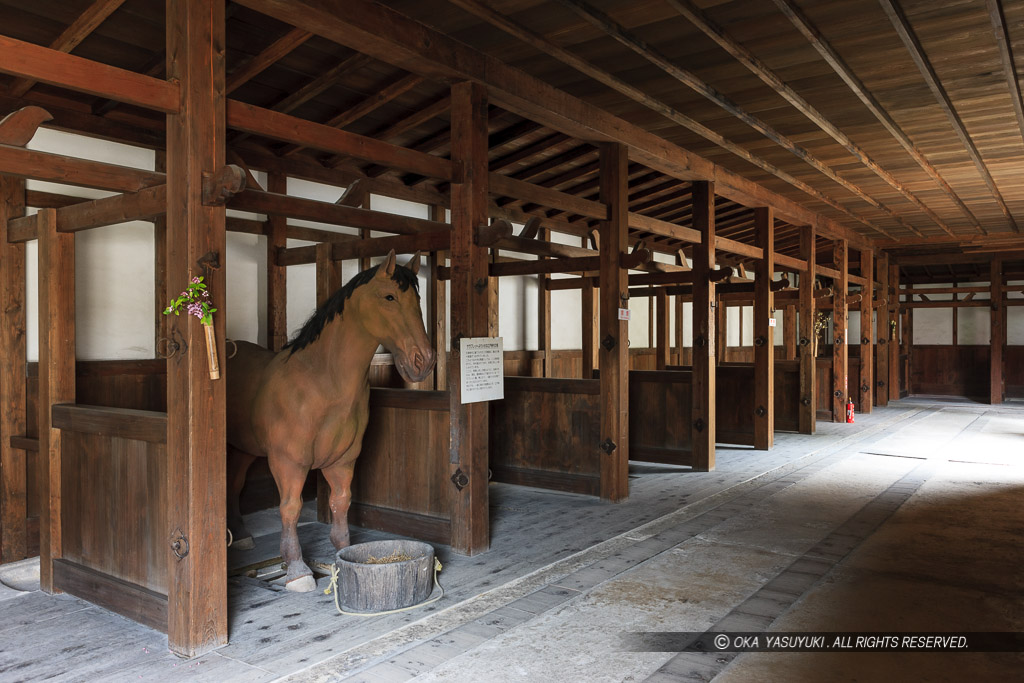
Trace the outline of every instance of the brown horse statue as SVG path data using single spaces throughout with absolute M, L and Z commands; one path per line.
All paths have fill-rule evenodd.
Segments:
M 280 549 L 287 566 L 286 585 L 292 591 L 310 591 L 316 582 L 303 560 L 296 526 L 302 506 L 302 489 L 310 469 L 321 469 L 330 487 L 330 507 L 333 517 L 330 539 L 337 549 L 350 545 L 347 518 L 354 465 L 361 448 L 368 417 L 370 363 L 380 343 L 393 354 L 399 374 L 408 382 L 421 382 L 434 366 L 434 353 L 422 322 L 418 288 L 419 253 L 405 266 L 396 265 L 394 250 L 383 264 L 357 274 L 313 314 L 294 339 L 277 354 L 254 344 L 239 341 L 236 355 L 228 361 L 227 388 L 228 492 L 228 524 L 238 548 L 252 548 L 252 538 L 242 523 L 238 500 L 247 470 L 256 457 L 267 457 L 281 497 L 282 535 Z

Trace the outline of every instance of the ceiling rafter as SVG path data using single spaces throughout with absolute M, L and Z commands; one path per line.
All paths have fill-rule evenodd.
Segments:
M 891 238 L 891 233 L 849 209 L 836 200 L 721 135 L 665 103 L 579 57 L 511 19 L 474 0 L 448 0 L 454 4 L 579 71 L 656 112 L 670 120 L 802 191 L 869 229 Z
M 1018 124 L 1023 140 L 1024 138 L 1024 104 L 1021 90 L 1009 32 L 1009 28 L 1006 22 L 1001 0 L 986 0 L 990 18 L 997 43 L 1004 72 Z
M 69 53 L 94 31 L 115 11 L 123 4 L 125 0 L 96 0 L 50 44 L 49 48 L 62 52 Z M 14 97 L 22 97 L 35 86 L 36 81 L 21 78 L 15 81 L 8 88 L 9 94 Z
M 983 229 L 977 218 L 966 204 L 875 97 L 820 32 L 791 0 L 773 0 L 780 11 L 808 41 L 824 60 L 892 136 L 958 207 L 975 229 L 982 233 Z
M 297 28 L 292 28 L 283 36 L 279 38 L 259 53 L 232 70 L 226 77 L 225 92 L 229 94 L 245 84 L 307 41 L 314 34 Z
M 371 133 L 369 137 L 384 141 L 390 141 L 422 125 L 427 122 L 444 114 L 451 108 L 450 95 L 446 94 L 400 120 Z M 337 167 L 347 162 L 348 158 L 343 156 L 331 156 L 324 160 L 324 165 L 332 168 Z
M 510 152 L 503 156 L 489 162 L 489 171 L 494 172 L 511 165 L 525 161 L 532 157 L 543 153 L 570 140 L 569 136 L 562 133 L 552 133 L 530 144 Z
M 761 60 L 729 35 L 688 0 L 666 0 L 674 9 L 772 89 L 851 154 L 858 161 L 915 205 L 947 234 L 955 234 L 938 215 L 900 181 L 872 158 L 844 132 L 799 94 Z
M 1021 231 L 995 182 L 977 147 L 967 131 L 965 125 L 927 56 L 921 43 L 902 10 L 891 0 L 879 0 L 881 6 L 933 94 L 949 120 L 956 134 L 960 139 L 964 147 L 1014 232 Z
M 627 30 L 608 16 L 582 0 L 556 0 L 561 4 L 572 10 L 578 15 L 603 31 L 618 42 L 646 59 L 680 82 L 689 87 L 800 159 L 874 208 L 881 210 L 907 230 L 915 234 L 922 234 L 900 215 L 870 195 L 857 185 L 839 175 L 834 169 L 762 119 L 751 114 L 724 96 L 713 87 L 674 63 L 648 44 Z

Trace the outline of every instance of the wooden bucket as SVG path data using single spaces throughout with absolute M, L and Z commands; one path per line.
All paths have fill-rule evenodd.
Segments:
M 386 540 L 353 545 L 336 552 L 336 563 L 339 571 L 338 582 L 339 599 L 343 609 L 358 612 L 377 612 L 405 608 L 422 602 L 430 596 L 433 586 L 434 564 L 434 548 L 427 543 L 401 540 Z M 410 559 L 377 563 L 372 561 L 406 555 Z

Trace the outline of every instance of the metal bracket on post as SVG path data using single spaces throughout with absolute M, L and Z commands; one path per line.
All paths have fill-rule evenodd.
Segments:
M 170 547 L 178 560 L 184 559 L 189 553 L 189 543 L 187 537 L 183 535 L 180 528 L 174 531 L 169 540 Z
M 458 467 L 450 478 L 458 491 L 460 491 L 469 484 L 469 477 Z
M 694 423 L 694 427 L 698 432 L 702 432 L 705 426 L 704 421 L 699 417 Z
M 755 411 L 757 416 L 760 417 L 764 417 L 767 415 L 767 411 L 764 406 L 759 406 Z
M 611 351 L 615 348 L 616 344 L 616 340 L 613 336 L 609 334 L 604 337 L 601 342 L 601 346 L 605 348 L 607 351 Z
M 607 438 L 598 446 L 609 455 L 616 450 L 617 446 L 610 438 Z

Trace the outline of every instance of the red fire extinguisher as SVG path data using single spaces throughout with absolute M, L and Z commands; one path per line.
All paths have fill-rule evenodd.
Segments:
M 852 397 L 848 397 L 848 401 L 846 405 L 846 423 L 854 423 L 854 404 L 852 400 Z

